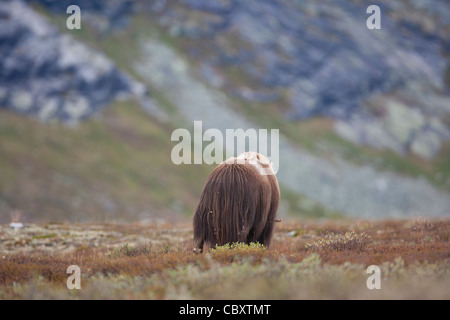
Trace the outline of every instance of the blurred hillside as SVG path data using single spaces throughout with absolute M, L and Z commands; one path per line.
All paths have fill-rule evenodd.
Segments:
M 9 211 L 20 209 L 27 220 L 132 220 L 189 218 L 212 166 L 205 165 L 175 166 L 170 161 L 171 131 L 180 127 L 192 130 L 193 120 L 203 120 L 203 128 L 255 128 L 280 129 L 280 169 L 278 174 L 283 200 L 280 215 L 327 217 L 346 216 L 371 217 L 450 216 L 450 5 L 444 0 L 435 0 L 432 6 L 425 0 L 380 1 L 382 30 L 366 29 L 366 4 L 362 1 L 202 1 L 197 0 L 163 1 L 4 1 L 0 3 L 0 188 L 0 222 L 9 222 Z M 81 8 L 82 30 L 68 30 L 66 8 L 73 3 Z

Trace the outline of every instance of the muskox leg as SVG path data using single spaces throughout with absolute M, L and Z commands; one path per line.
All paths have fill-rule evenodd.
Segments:
M 274 228 L 274 222 L 268 222 L 259 238 L 258 237 L 258 242 L 262 244 L 267 248 L 269 248 L 270 247 L 273 236 Z
M 194 247 L 193 252 L 196 253 L 202 253 L 207 234 L 207 227 L 205 226 L 204 219 L 204 210 L 197 208 L 196 212 L 195 212 L 193 221 L 194 237 Z
M 203 251 L 204 244 L 205 240 L 205 229 L 198 222 L 194 224 L 194 247 L 193 252 L 196 253 L 202 253 Z

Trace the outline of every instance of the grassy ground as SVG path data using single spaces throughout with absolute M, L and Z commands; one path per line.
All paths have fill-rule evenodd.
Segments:
M 192 230 L 190 224 L 74 224 L 49 224 L 29 225 L 19 230 L 13 230 L 5 225 L 0 227 L 0 299 L 292 299 L 411 299 L 450 299 L 450 220 L 409 220 L 369 221 L 341 220 L 310 220 L 299 222 L 281 222 L 278 226 L 272 246 L 269 250 L 257 245 L 239 245 L 219 247 L 205 254 L 197 255 L 192 252 Z M 365 286 L 369 275 L 366 269 L 369 265 L 378 265 L 381 269 L 381 290 L 370 290 Z M 81 290 L 67 290 L 66 282 L 69 275 L 66 271 L 69 265 L 78 265 L 81 271 Z

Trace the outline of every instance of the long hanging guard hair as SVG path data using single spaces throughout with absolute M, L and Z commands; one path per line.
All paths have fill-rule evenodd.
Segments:
M 201 194 L 200 199 L 195 211 L 193 221 L 194 232 L 195 252 L 202 252 L 205 244 L 210 247 L 233 242 L 259 242 L 267 248 L 270 246 L 274 230 L 274 223 L 280 221 L 276 219 L 276 215 L 280 199 L 280 193 L 277 179 L 267 158 L 255 152 L 247 152 L 239 156 L 231 158 L 221 163 L 213 170 L 208 179 Z

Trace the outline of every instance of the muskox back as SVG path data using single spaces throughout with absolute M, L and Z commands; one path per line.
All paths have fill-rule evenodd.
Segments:
M 205 185 L 195 212 L 193 221 L 195 248 L 201 252 L 204 244 L 210 247 L 233 242 L 258 242 L 269 248 L 273 235 L 275 218 L 279 203 L 280 197 L 278 182 L 266 158 L 256 153 L 247 153 L 235 158 L 231 158 L 217 166 L 210 175 Z

